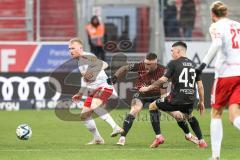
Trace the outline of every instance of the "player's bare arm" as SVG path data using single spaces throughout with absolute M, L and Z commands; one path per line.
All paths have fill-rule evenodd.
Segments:
M 141 92 L 146 92 L 152 90 L 156 88 L 158 88 L 162 86 L 162 84 L 166 83 L 168 80 L 168 78 L 164 76 L 162 76 L 162 77 L 150 85 L 148 86 L 141 87 L 139 90 Z
M 93 72 L 89 71 L 85 72 L 87 73 L 82 74 L 83 77 L 86 82 L 89 82 L 93 77 Z
M 114 75 L 114 76 L 108 78 L 107 81 L 108 84 L 115 84 L 119 78 L 123 77 L 125 74 L 126 76 L 126 74 L 130 69 L 129 65 L 125 65 L 127 66 L 123 66 L 118 69 Z
M 73 102 L 77 102 L 80 101 L 86 88 L 81 87 L 79 91 L 80 92 L 77 92 L 73 97 L 72 95 L 72 100 Z
M 129 65 L 125 65 L 127 66 L 123 66 L 118 69 L 114 75 L 118 78 L 121 78 L 122 76 L 126 75 L 126 74 L 129 70 Z
M 197 81 L 197 84 L 199 97 L 198 110 L 200 111 L 200 115 L 203 115 L 205 112 L 204 97 L 204 89 L 202 81 L 200 80 L 201 81 Z

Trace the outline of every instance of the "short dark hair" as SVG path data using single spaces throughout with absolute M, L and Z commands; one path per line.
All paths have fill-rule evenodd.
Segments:
M 157 59 L 157 55 L 154 53 L 149 53 L 146 55 L 146 59 L 149 60 L 153 60 Z
M 172 47 L 181 46 L 185 48 L 186 50 L 187 48 L 187 47 L 186 43 L 181 41 L 179 41 L 175 42 L 172 46 Z

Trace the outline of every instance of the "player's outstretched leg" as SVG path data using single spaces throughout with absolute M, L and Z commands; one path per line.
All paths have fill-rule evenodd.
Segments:
M 233 124 L 236 128 L 240 130 L 240 116 L 239 116 L 233 120 Z
M 160 144 L 164 143 L 165 138 L 164 138 L 162 134 L 161 136 L 160 124 L 159 115 L 159 111 L 157 110 L 150 110 L 150 118 L 152 126 L 156 136 L 153 142 L 150 146 L 150 148 L 157 148 Z
M 92 109 L 88 107 L 84 106 L 80 115 L 80 117 L 86 127 L 89 131 L 90 132 L 91 132 L 93 136 L 93 140 L 88 143 L 89 144 L 104 144 L 104 141 L 99 132 L 96 126 L 95 122 L 92 118 Z
M 124 132 L 120 135 L 122 136 L 120 137 L 118 142 L 116 143 L 119 145 L 123 145 L 121 146 L 125 145 L 126 137 L 126 136 L 130 130 L 132 126 L 135 119 L 135 118 L 141 110 L 143 106 L 143 104 L 141 100 L 137 98 L 134 98 L 132 101 L 130 113 L 126 115 L 125 119 L 123 123 L 123 128 Z
M 87 128 L 92 134 L 93 136 L 93 140 L 88 143 L 89 145 L 94 144 L 104 144 L 104 140 L 101 136 L 96 126 L 95 122 L 92 118 L 88 118 L 90 119 L 87 119 L 84 121 L 83 122 Z
M 223 134 L 222 119 L 221 119 L 224 108 L 225 107 L 221 107 L 218 109 L 212 108 L 211 115 L 210 131 L 211 139 L 212 157 L 214 159 L 220 159 L 221 141 L 222 143 Z
M 124 130 L 116 124 L 116 123 L 108 112 L 101 106 L 102 102 L 100 99 L 98 99 L 94 98 L 92 101 L 92 105 L 94 109 L 94 111 L 100 118 L 106 122 L 111 126 L 113 130 L 111 134 L 111 137 L 114 137 L 118 135 L 119 134 L 123 133 Z
M 120 137 L 118 142 L 116 143 L 119 145 L 123 145 L 121 146 L 125 145 L 126 137 L 126 136 L 131 128 L 133 123 L 135 119 L 135 116 L 131 114 L 127 114 L 123 123 L 123 128 L 124 132 L 122 134 L 121 132 L 121 137 Z
M 156 136 L 154 140 L 150 146 L 150 148 L 157 148 L 159 145 L 164 143 L 165 139 L 161 133 L 160 124 L 159 112 L 155 102 L 154 102 L 149 105 L 150 118 L 152 126 Z
M 178 120 L 177 122 L 179 126 L 183 131 L 185 134 L 185 139 L 198 145 L 199 143 L 199 142 L 198 138 L 191 134 L 191 133 L 188 126 L 187 122 L 184 120 Z
M 197 137 L 199 141 L 199 148 L 206 148 L 207 146 L 207 144 L 203 138 L 201 130 L 199 124 L 198 120 L 193 116 L 189 118 L 188 121 L 192 129 Z
M 212 159 L 214 160 L 218 158 L 220 159 L 221 141 L 222 143 L 223 134 L 222 119 L 218 118 L 213 118 L 211 119 L 210 128 L 211 141 L 212 153 Z
M 240 105 L 238 104 L 231 104 L 229 107 L 229 118 L 231 122 L 233 125 L 234 126 L 238 129 L 240 130 Z
M 173 111 L 171 112 L 166 112 L 170 115 L 174 118 L 175 118 L 177 122 L 179 127 L 182 129 L 185 134 L 185 139 L 198 145 L 199 142 L 197 137 L 193 135 L 192 135 L 190 131 L 187 123 L 183 113 L 179 111 Z

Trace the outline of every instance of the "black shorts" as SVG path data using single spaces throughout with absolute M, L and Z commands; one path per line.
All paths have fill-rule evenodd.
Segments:
M 138 99 L 142 102 L 143 106 L 143 107 L 147 107 L 147 109 L 150 104 L 151 103 L 160 98 L 160 94 L 159 96 L 152 96 L 146 97 L 148 96 L 142 96 L 138 93 L 135 93 L 133 97 L 134 98 Z
M 180 111 L 185 114 L 189 115 L 191 114 L 193 110 L 194 104 L 188 104 L 178 105 L 174 105 L 167 101 L 161 102 L 161 100 L 159 99 L 157 99 L 156 102 L 157 107 L 161 110 L 166 111 L 172 112 L 173 111 Z

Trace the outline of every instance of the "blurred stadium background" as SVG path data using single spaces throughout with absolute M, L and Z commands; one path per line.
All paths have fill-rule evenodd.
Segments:
M 133 43 L 133 47 L 123 52 L 128 56 L 128 62 L 136 62 L 142 59 L 147 52 L 156 52 L 159 56 L 159 62 L 165 65 L 171 59 L 170 52 L 172 41 L 181 40 L 187 41 L 188 45 L 188 55 L 195 63 L 200 64 L 202 59 L 208 48 L 210 43 L 208 28 L 211 22 L 209 15 L 209 6 L 212 1 L 208 0 L 194 0 L 195 6 L 189 6 L 194 7 L 196 12 L 194 17 L 186 16 L 194 25 L 191 36 L 184 36 L 180 26 L 180 13 L 183 2 L 187 7 L 189 0 L 185 2 L 182 0 L 133 0 L 129 1 L 123 0 L 71 0 L 67 1 L 63 0 L 0 0 L 0 68 L 1 74 L 0 85 L 1 89 L 0 100 L 0 109 L 5 110 L 17 110 L 21 108 L 54 108 L 55 101 L 62 97 L 59 95 L 50 94 L 48 86 L 37 88 L 30 84 L 38 82 L 32 80 L 30 76 L 34 77 L 43 84 L 43 77 L 47 78 L 49 74 L 70 58 L 68 52 L 67 41 L 71 38 L 77 36 L 81 37 L 84 41 L 85 50 L 89 51 L 88 41 L 85 26 L 90 20 L 93 15 L 97 15 L 101 17 L 101 21 L 105 23 L 105 42 L 112 41 L 117 43 L 123 40 L 129 40 Z M 120 96 L 126 102 L 130 102 L 132 93 L 130 89 L 133 85 L 133 79 L 129 78 L 115 86 Z M 211 63 L 203 76 L 206 92 L 206 105 L 209 106 L 211 85 L 213 78 L 213 63 Z M 234 19 L 238 20 L 240 15 L 238 8 L 239 0 L 228 0 L 227 3 L 230 9 L 230 17 Z M 121 51 L 106 52 L 106 61 L 111 65 L 112 56 Z M 23 83 L 27 77 L 30 77 L 29 84 L 24 85 L 23 89 L 18 85 Z M 45 102 L 38 101 L 50 101 L 48 106 Z M 59 70 L 59 72 L 64 72 L 64 70 Z M 115 59 L 120 62 L 121 59 Z M 12 84 L 6 84 L 7 81 Z
M 97 15 L 101 17 L 101 21 L 104 22 L 106 30 L 105 35 L 105 42 L 112 41 L 117 43 L 123 40 L 130 40 L 134 46 L 126 51 L 107 52 L 106 55 L 106 60 L 110 65 L 113 56 L 122 52 L 127 56 L 129 62 L 136 62 L 143 59 L 146 53 L 151 52 L 157 53 L 159 57 L 159 62 L 165 65 L 171 59 L 170 52 L 172 42 L 179 40 L 187 41 L 188 47 L 188 55 L 195 63 L 200 64 L 210 45 L 210 40 L 208 29 L 211 22 L 209 14 L 209 5 L 214 1 L 210 0 L 194 0 L 196 13 L 193 21 L 194 25 L 192 35 L 185 37 L 180 27 L 176 23 L 180 18 L 180 10 L 184 0 L 0 0 L 0 110 L 12 111 L 26 109 L 38 110 L 55 108 L 57 101 L 65 97 L 69 97 L 79 88 L 71 89 L 66 88 L 68 95 L 63 95 L 50 89 L 47 84 L 50 74 L 63 63 L 70 59 L 68 51 L 68 40 L 73 37 L 80 36 L 84 41 L 85 51 L 89 51 L 88 41 L 85 26 L 93 15 Z M 17 144 L 12 141 L 8 144 L 8 137 L 2 134 L 6 128 L 10 135 L 14 133 L 14 127 L 23 122 L 31 124 L 31 117 L 33 125 L 38 123 L 37 117 L 44 118 L 34 111 L 23 111 L 19 114 L 5 111 L 0 111 L 1 135 L 2 143 L 0 152 L 9 147 L 10 151 L 16 145 L 18 149 L 34 149 L 40 143 L 43 145 L 41 141 L 35 141 L 30 147 L 26 144 Z M 133 78 L 128 78 L 115 85 L 122 102 L 119 107 L 128 107 L 133 93 L 131 89 L 134 85 Z M 205 87 L 205 92 L 206 106 L 210 108 L 210 93 L 214 75 L 212 62 L 205 71 L 203 75 L 203 79 Z M 223 0 L 230 8 L 229 17 L 238 21 L 240 20 L 239 0 Z M 205 137 L 209 135 L 208 123 L 209 121 L 209 112 L 203 124 Z M 196 154 L 194 159 L 201 159 L 201 153 L 206 158 L 210 153 L 209 149 L 206 153 L 200 152 Z M 135 149 L 128 148 L 128 151 L 138 154 L 136 142 L 132 140 L 134 144 Z M 72 80 L 77 83 L 79 81 L 79 75 L 73 74 Z M 40 129 L 44 124 L 44 123 L 35 126 L 41 135 L 50 133 L 41 133 Z M 117 111 L 113 113 L 117 118 L 118 116 L 125 111 Z M 2 159 L 8 159 L 9 153 L 4 152 Z M 64 69 L 58 71 L 59 78 L 64 74 Z M 135 159 L 139 159 L 152 158 L 141 154 L 142 156 Z M 53 116 L 52 111 L 42 111 L 48 115 Z M 175 158 L 180 159 L 178 150 L 173 150 L 176 151 Z M 236 158 L 230 156 L 231 147 L 228 148 L 230 160 Z M 165 153 L 172 154 L 172 150 L 165 149 Z M 231 133 L 238 134 L 234 129 L 230 130 Z M 169 5 L 177 10 L 176 11 L 169 9 Z M 187 152 L 191 155 L 192 151 L 190 148 Z M 120 159 L 127 159 L 130 157 L 120 157 Z M 33 126 L 33 137 L 36 134 Z M 111 74 L 110 68 L 106 73 Z M 50 124 L 57 121 L 53 121 L 49 120 Z M 140 153 L 145 150 L 141 147 Z M 50 141 L 48 147 L 52 147 Z M 18 159 L 15 155 L 12 159 Z M 48 159 L 46 158 L 43 153 L 43 159 Z M 12 130 L 7 129 L 9 125 Z M 141 146 L 145 143 L 141 141 Z M 95 150 L 100 150 L 98 146 Z M 78 150 L 68 150 L 74 152 Z M 81 159 L 81 155 L 76 157 Z M 187 159 L 192 159 L 189 155 Z M 35 137 L 42 138 L 40 135 Z M 5 124 L 6 120 L 10 122 Z M 139 125 L 145 127 L 145 124 Z M 55 146 L 56 150 L 60 148 Z M 35 156 L 30 153 L 29 156 Z M 28 118 L 29 114 L 33 115 Z M 121 124 L 122 120 L 117 123 Z M 57 133 L 62 131 L 56 130 Z M 53 123 L 49 127 L 53 127 Z M 136 133 L 141 134 L 137 130 Z M 155 158 L 159 157 L 155 154 Z M 14 152 L 19 150 L 12 150 Z

